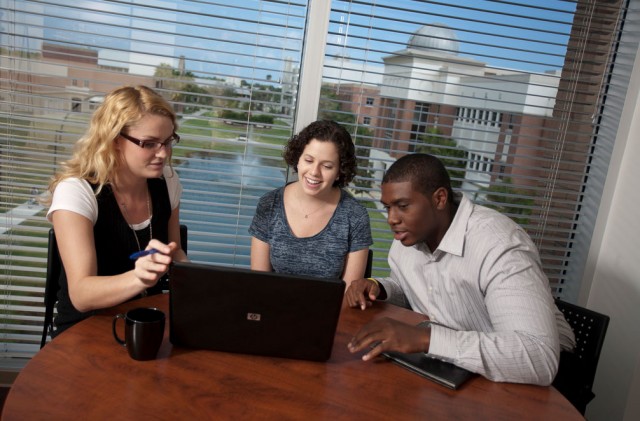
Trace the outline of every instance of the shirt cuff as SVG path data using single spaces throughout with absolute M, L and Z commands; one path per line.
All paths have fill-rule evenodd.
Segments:
M 428 353 L 441 358 L 452 361 L 457 357 L 456 336 L 456 331 L 439 325 L 431 324 L 431 331 L 429 348 Z

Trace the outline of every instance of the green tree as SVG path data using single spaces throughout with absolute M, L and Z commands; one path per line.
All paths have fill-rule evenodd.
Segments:
M 457 146 L 456 142 L 453 139 L 444 137 L 437 128 L 429 128 L 427 134 L 419 136 L 418 141 L 421 143 L 414 148 L 415 153 L 426 153 L 436 156 L 442 161 L 449 172 L 452 183 L 452 187 L 456 188 L 460 187 L 465 176 L 466 161 L 467 157 L 467 152 Z
M 232 110 L 224 109 L 226 110 L 221 110 L 219 113 L 219 117 L 226 120 L 234 121 L 238 123 L 245 123 L 248 119 L 248 113 L 244 112 L 237 112 Z
M 486 193 L 486 198 L 482 204 L 510 217 L 517 223 L 525 227 L 529 222 L 529 217 L 532 213 L 532 208 L 534 204 L 534 199 L 529 196 L 525 190 L 514 186 L 510 178 L 505 178 L 503 181 L 494 183 L 490 187 L 481 189 L 481 191 Z
M 207 106 L 212 104 L 213 100 L 208 91 L 194 83 L 187 83 L 182 86 L 182 90 L 174 96 L 175 100 L 185 104 L 184 112 L 194 112 L 198 110 L 199 106 Z
M 177 112 L 192 112 L 197 110 L 197 106 L 190 105 L 199 101 L 199 96 L 194 94 L 204 94 L 208 92 L 194 83 L 195 76 L 191 71 L 183 72 L 166 63 L 161 63 L 155 68 L 154 77 L 156 81 L 156 86 L 162 90 L 161 93 L 165 98 L 174 103 L 174 107 Z
M 263 114 L 259 114 L 257 115 L 253 115 L 250 117 L 250 121 L 254 123 L 271 124 L 275 123 L 274 122 L 274 117 L 271 115 Z
M 215 105 L 224 109 L 238 109 L 240 106 L 240 102 L 237 98 L 238 96 L 234 88 L 230 87 L 223 87 L 222 90 L 217 97 L 214 98 L 214 105 Z
M 372 144 L 373 131 L 365 126 L 357 123 L 357 116 L 349 111 L 343 109 L 343 105 L 339 96 L 332 85 L 323 84 L 321 91 L 321 97 L 319 107 L 319 119 L 332 120 L 344 125 L 351 135 L 355 144 L 359 177 L 354 180 L 355 192 L 362 192 L 366 188 L 370 188 L 372 185 L 369 157 Z

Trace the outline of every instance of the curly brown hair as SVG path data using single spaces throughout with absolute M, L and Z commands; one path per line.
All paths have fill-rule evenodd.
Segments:
M 319 141 L 329 141 L 335 144 L 338 151 L 339 159 L 339 174 L 332 186 L 341 188 L 348 185 L 356 174 L 357 162 L 356 164 L 355 148 L 350 134 L 344 127 L 334 121 L 326 120 L 318 120 L 308 125 L 296 135 L 292 136 L 285 147 L 283 156 L 287 164 L 293 167 L 294 171 L 298 173 L 298 162 L 306 146 L 311 140 L 315 139 Z

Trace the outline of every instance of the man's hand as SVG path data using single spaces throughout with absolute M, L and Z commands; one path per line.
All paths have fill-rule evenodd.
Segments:
M 348 288 L 345 295 L 349 307 L 359 307 L 363 310 L 371 306 L 373 301 L 375 301 L 380 293 L 380 288 L 377 283 L 369 279 L 359 279 L 352 282 Z
M 407 324 L 388 318 L 384 318 L 374 321 L 361 328 L 348 344 L 348 348 L 351 354 L 365 349 L 371 350 L 362 357 L 363 361 L 368 361 L 386 351 L 396 351 L 405 353 L 428 352 L 430 340 L 430 329 Z

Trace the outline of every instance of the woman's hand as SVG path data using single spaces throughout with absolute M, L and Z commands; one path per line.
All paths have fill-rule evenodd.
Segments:
M 169 269 L 169 267 L 173 260 L 172 253 L 178 248 L 176 243 L 172 242 L 167 245 L 155 239 L 152 239 L 145 250 L 156 249 L 158 252 L 141 257 L 136 260 L 134 271 L 134 275 L 148 288 L 154 286 L 157 282 Z

